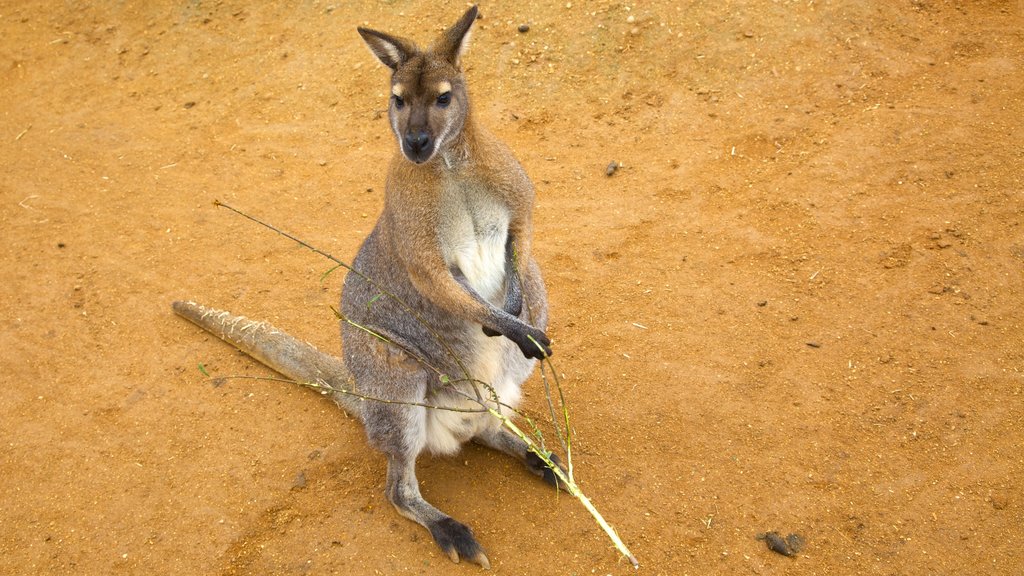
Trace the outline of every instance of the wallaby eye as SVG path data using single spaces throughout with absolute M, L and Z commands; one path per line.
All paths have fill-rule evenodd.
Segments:
M 446 108 L 451 102 L 451 91 L 443 93 L 437 97 L 437 105 L 442 108 Z
M 392 97 L 394 104 L 395 108 L 399 110 L 403 108 L 405 104 L 404 99 L 396 95 L 393 95 Z

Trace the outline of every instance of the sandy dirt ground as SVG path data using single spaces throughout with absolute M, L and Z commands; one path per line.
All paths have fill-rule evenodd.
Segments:
M 556 368 L 563 375 L 576 431 L 575 475 L 641 562 L 641 574 L 1019 574 L 1024 560 L 1024 190 L 1024 2 L 986 1 L 543 2 L 485 3 L 465 64 L 477 116 L 513 148 L 538 187 L 534 247 L 550 292 Z M 385 167 L 395 148 L 386 120 L 387 76 L 354 32 L 362 24 L 425 40 L 462 13 L 465 3 L 312 1 L 279 7 L 231 0 L 220 2 L 3 2 L 0 6 L 0 260 L 3 298 L 0 302 L 0 574 L 474 574 L 477 566 L 452 566 L 421 528 L 397 515 L 383 496 L 384 459 L 368 447 L 359 425 L 314 391 L 260 380 L 206 378 L 273 374 L 170 312 L 170 301 L 187 297 L 273 323 L 334 353 L 341 349 L 333 313 L 343 278 L 327 261 L 212 204 L 216 198 L 249 211 L 339 256 L 351 258 L 380 211 Z M 498 574 L 633 574 L 578 503 L 551 490 L 509 458 L 469 446 L 457 458 L 422 458 L 418 470 L 426 498 L 474 528 Z M 792 559 L 773 553 L 755 536 L 773 530 L 801 535 L 807 546 Z M 539 378 L 527 382 L 526 412 L 545 413 Z

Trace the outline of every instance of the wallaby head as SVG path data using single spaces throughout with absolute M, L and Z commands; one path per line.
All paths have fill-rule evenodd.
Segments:
M 403 155 L 410 161 L 420 164 L 430 161 L 462 132 L 469 110 L 468 97 L 460 64 L 460 58 L 468 44 L 470 29 L 478 14 L 477 6 L 473 6 L 452 26 L 446 30 L 424 51 L 411 41 L 366 28 L 358 28 L 359 33 L 377 58 L 392 70 L 389 119 Z

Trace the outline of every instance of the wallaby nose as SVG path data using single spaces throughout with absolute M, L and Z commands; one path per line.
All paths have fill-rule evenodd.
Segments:
M 405 144 L 408 150 L 414 154 L 418 154 L 428 148 L 431 142 L 431 138 L 427 132 L 423 130 L 416 131 L 409 131 L 404 137 Z

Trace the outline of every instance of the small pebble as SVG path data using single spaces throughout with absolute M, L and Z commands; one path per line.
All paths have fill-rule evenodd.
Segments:
M 797 534 L 790 534 L 784 538 L 777 532 L 774 531 L 757 535 L 756 538 L 765 542 L 768 548 L 772 551 L 788 557 L 792 557 L 798 554 L 805 546 L 805 542 L 802 537 Z
M 607 165 L 606 170 L 606 176 L 611 177 L 618 169 L 621 166 L 619 162 L 613 161 Z
M 521 33 L 527 33 L 530 29 L 530 28 L 529 24 L 523 23 L 518 26 L 518 31 Z

